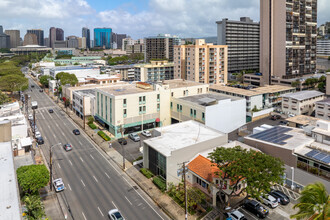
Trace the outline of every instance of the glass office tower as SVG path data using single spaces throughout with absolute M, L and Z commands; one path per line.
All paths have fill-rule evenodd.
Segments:
M 110 28 L 94 28 L 94 47 L 105 47 L 106 49 L 110 49 L 111 47 L 111 39 L 112 29 Z

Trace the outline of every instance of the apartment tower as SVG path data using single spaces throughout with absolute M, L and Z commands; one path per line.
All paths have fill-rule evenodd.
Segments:
M 316 67 L 316 49 L 317 27 L 317 0 L 260 0 L 260 70 L 263 75 L 263 84 L 272 84 L 272 78 L 291 79 L 300 77 L 304 75 L 315 73 Z
M 253 20 L 248 17 L 241 17 L 239 21 L 233 21 L 226 18 L 216 22 L 217 24 L 217 45 L 228 45 L 228 73 L 235 73 L 239 72 L 243 70 L 252 70 L 256 71 L 259 70 L 259 57 L 260 51 L 259 47 L 260 41 L 259 42 L 260 34 L 260 24 L 257 22 L 253 22 Z
M 5 30 L 5 34 L 10 36 L 10 48 L 18 48 L 16 47 L 20 46 L 20 30 Z
M 37 37 L 38 45 L 42 46 L 46 45 L 44 43 L 44 31 L 40 29 L 34 29 L 30 30 L 27 30 L 27 33 L 31 33 L 36 35 Z
M 207 44 L 204 39 L 197 39 L 194 44 L 188 45 L 174 46 L 174 78 L 188 80 L 202 83 L 217 84 L 226 84 L 227 82 L 228 68 L 227 70 L 228 54 L 228 45 L 219 45 Z
M 86 41 L 86 46 L 87 48 L 91 48 L 90 43 L 90 39 L 91 41 L 90 36 L 90 29 L 86 28 L 88 27 L 83 27 L 85 28 L 82 28 L 82 37 L 85 37 Z

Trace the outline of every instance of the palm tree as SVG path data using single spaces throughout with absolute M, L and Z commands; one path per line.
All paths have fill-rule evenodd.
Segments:
M 330 196 L 324 186 L 323 183 L 317 182 L 316 183 L 307 185 L 303 190 L 299 199 L 299 203 L 294 206 L 293 208 L 299 208 L 299 211 L 295 214 L 290 216 L 290 218 L 294 218 L 298 220 L 302 219 L 319 220 L 326 220 L 330 218 Z

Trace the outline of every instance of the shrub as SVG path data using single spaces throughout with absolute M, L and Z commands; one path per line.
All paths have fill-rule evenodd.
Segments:
M 149 179 L 154 176 L 150 171 L 145 168 L 141 168 L 140 171 L 141 173 Z
M 92 124 L 88 124 L 91 129 L 96 129 L 97 127 L 95 124 L 91 123 Z
M 109 136 L 107 135 L 102 131 L 98 131 L 98 133 L 97 134 L 102 137 L 105 141 L 110 141 L 111 140 Z
M 166 182 L 161 178 L 156 176 L 156 177 L 153 178 L 153 182 L 163 193 L 166 189 Z

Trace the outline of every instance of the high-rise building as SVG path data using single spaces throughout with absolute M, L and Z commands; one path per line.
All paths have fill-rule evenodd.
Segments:
M 177 79 L 181 78 L 182 79 L 203 83 L 216 84 L 226 84 L 228 72 L 227 67 L 227 63 L 228 45 L 219 45 L 207 44 L 204 39 L 197 39 L 194 44 L 186 45 L 174 46 L 174 78 Z
M 144 39 L 145 50 L 144 55 L 145 62 L 148 62 L 153 59 L 166 59 L 170 61 L 171 62 L 173 62 L 173 49 L 174 45 L 180 45 L 181 41 L 177 36 L 172 36 L 168 34 L 159 34 L 158 36 L 154 37 L 149 37 Z
M 49 38 L 44 38 L 44 46 L 49 47 L 50 47 Z
M 3 33 L 3 28 L 0 24 L 0 49 L 3 48 L 10 48 L 10 36 L 6 34 Z
M 51 27 L 49 33 L 49 39 L 50 47 L 53 48 L 54 48 L 54 45 L 55 41 L 64 41 L 64 31 L 60 28 Z
M 110 28 L 94 28 L 94 47 L 98 47 L 108 49 L 112 48 L 111 47 L 111 37 L 112 29 Z
M 74 36 L 68 36 L 67 38 L 66 36 L 67 46 L 69 48 L 78 48 L 79 46 L 79 44 L 78 37 Z
M 260 26 L 258 22 L 254 22 L 250 18 L 246 17 L 241 17 L 239 21 L 233 21 L 226 18 L 221 21 L 217 21 L 217 45 L 228 45 L 228 73 L 234 73 L 239 72 L 243 70 L 259 70 L 259 43 Z
M 283 79 L 291 79 L 300 77 L 307 74 L 311 74 L 315 73 L 316 67 L 316 49 L 317 27 L 317 0 L 260 0 L 260 71 L 262 72 L 264 84 L 272 84 L 272 78 Z
M 85 37 L 86 39 L 86 46 L 87 48 L 91 48 L 90 43 L 90 29 L 87 28 L 87 27 L 83 27 L 85 28 L 82 28 L 82 37 Z
M 40 29 L 30 29 L 32 30 L 27 30 L 27 33 L 31 33 L 36 35 L 37 37 L 38 45 L 43 46 L 44 46 L 44 31 Z
M 122 40 L 126 38 L 128 36 L 125 34 L 118 34 L 113 32 L 112 35 L 112 40 L 111 38 L 112 44 L 112 45 L 116 45 L 116 48 L 113 47 L 113 49 L 122 49 Z
M 37 35 L 36 34 L 28 33 L 24 36 L 24 40 L 23 44 L 24 46 L 29 45 L 38 45 Z
M 18 48 L 16 47 L 20 46 L 20 30 L 5 30 L 5 34 L 9 35 L 10 37 L 10 48 Z
M 83 38 L 78 38 L 78 48 L 85 49 L 86 49 L 86 37 L 81 37 Z

